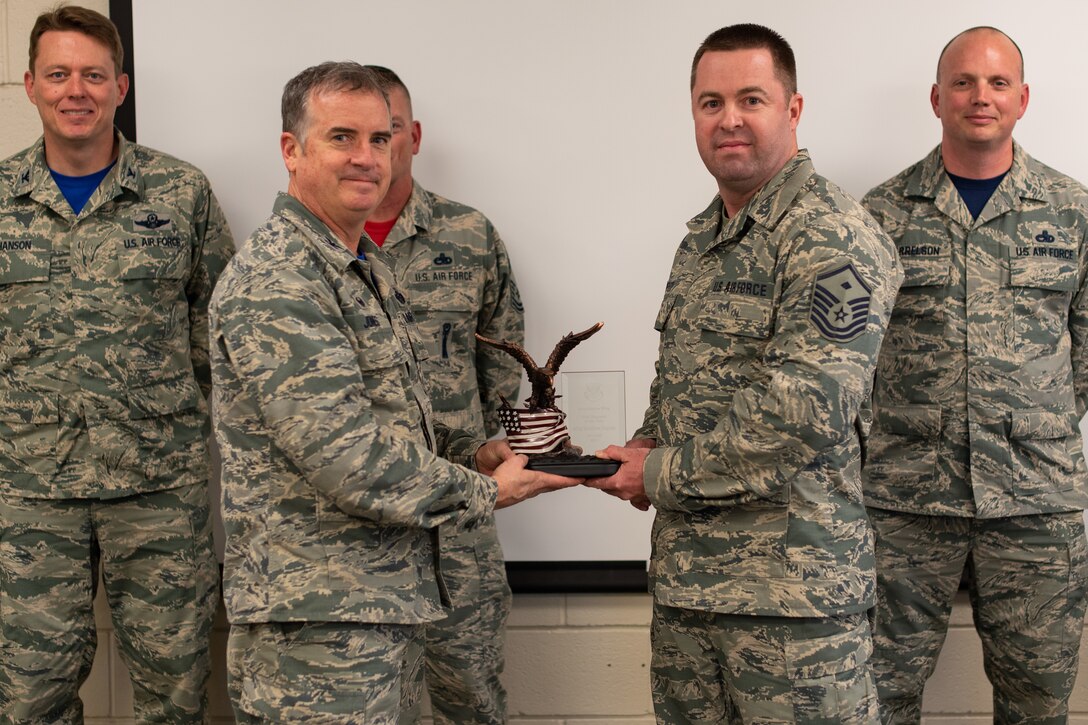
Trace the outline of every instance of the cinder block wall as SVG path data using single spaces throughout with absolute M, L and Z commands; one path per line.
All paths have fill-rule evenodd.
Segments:
M 504 679 L 509 695 L 511 725 L 640 725 L 654 723 L 649 687 L 649 628 L 651 601 L 648 595 L 517 595 L 507 632 L 507 665 Z M 991 722 L 991 689 L 982 671 L 980 644 L 972 624 L 966 596 L 962 594 L 956 604 L 948 637 L 935 674 L 925 689 L 925 725 L 980 725 Z M 101 641 L 92 674 L 82 691 L 88 723 L 132 723 L 132 694 L 125 667 L 118 656 L 105 603 L 100 596 L 96 609 Z M 233 723 L 224 680 L 227 626 L 220 610 L 212 640 L 214 667 L 210 698 L 213 723 Z M 1081 674 L 1072 705 L 1071 725 L 1088 725 L 1088 675 Z M 1088 670 L 1088 643 L 1081 642 L 1082 669 Z
M 644 595 L 516 595 L 507 636 L 507 668 L 504 680 L 510 695 L 511 725 L 639 725 L 653 722 L 649 688 L 649 640 L 650 598 Z M 928 725 L 990 723 L 990 689 L 982 672 L 980 647 L 965 599 L 957 604 L 951 630 L 935 676 L 926 689 L 925 720 Z M 52 0 L 0 0 L 0 37 L 4 38 L 0 71 L 0 159 L 30 144 L 40 133 L 40 122 L 23 89 L 28 33 L 36 14 L 53 4 Z M 95 604 L 100 634 L 99 649 L 91 676 L 82 691 L 88 724 L 133 724 L 131 687 L 117 651 L 105 602 L 101 599 Z M 212 641 L 214 666 L 211 696 L 213 723 L 233 723 L 225 686 L 226 623 L 220 610 Z M 1088 676 L 1081 676 L 1073 704 L 1072 725 L 1088 725 Z M 83 5 L 108 13 L 108 0 L 83 0 Z M 1082 643 L 1082 660 L 1088 670 L 1088 653 Z

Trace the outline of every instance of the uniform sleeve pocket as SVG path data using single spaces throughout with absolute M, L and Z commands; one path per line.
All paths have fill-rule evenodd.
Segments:
M 883 431 L 895 435 L 930 440 L 939 438 L 941 427 L 941 411 L 939 406 L 931 405 L 902 405 L 900 406 L 881 406 L 875 409 L 875 416 L 877 424 Z
M 667 326 L 668 321 L 676 300 L 676 295 L 667 295 L 663 301 L 654 324 L 654 329 L 659 332 L 664 331 Z

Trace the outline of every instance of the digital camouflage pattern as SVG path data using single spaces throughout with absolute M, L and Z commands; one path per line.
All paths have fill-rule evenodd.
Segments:
M 92 604 L 100 567 L 105 573 L 106 591 L 119 652 L 128 667 L 133 686 L 133 705 L 140 723 L 204 723 L 210 667 L 208 645 L 218 594 L 219 569 L 214 556 L 206 485 L 199 484 L 109 500 L 0 497 L 0 519 L 3 523 L 0 558 L 0 723 L 48 722 L 81 725 L 84 721 L 79 689 L 91 671 L 97 635 Z M 101 551 L 100 564 L 88 551 L 93 547 Z
M 488 219 L 477 210 L 432 193 L 415 183 L 411 197 L 381 248 L 399 286 L 406 291 L 429 357 L 421 362 L 436 420 L 452 428 L 464 429 L 480 437 L 489 437 L 501 431 L 498 415 L 502 396 L 513 402 L 517 399 L 522 373 L 519 362 L 493 347 L 476 343 L 475 332 L 493 339 L 522 342 L 524 338 L 524 309 L 504 243 Z
M 876 725 L 879 721 L 877 694 L 868 663 L 872 649 L 867 616 L 859 613 L 830 618 L 754 617 L 679 609 L 656 604 L 651 634 L 654 702 L 658 722 L 667 725 L 678 723 L 785 723 L 841 725 Z
M 441 577 L 434 560 L 440 525 L 477 520 L 491 513 L 498 491 L 493 480 L 436 456 L 441 451 L 466 464 L 482 441 L 433 423 L 415 356 L 423 353 L 404 294 L 395 288 L 389 269 L 373 255 L 361 262 L 295 198 L 280 194 L 270 219 L 255 231 L 226 271 L 214 295 L 211 312 L 216 437 L 222 451 L 224 520 L 227 537 L 224 566 L 226 608 L 231 624 L 282 621 L 331 621 L 416 624 L 443 617 L 439 602 Z
M 1013 165 L 975 221 L 944 170 L 939 146 L 923 160 L 868 193 L 862 202 L 897 244 L 905 275 L 879 363 L 873 401 L 874 419 L 866 469 L 866 504 L 879 508 L 936 515 L 993 518 L 1084 509 L 1088 504 L 1088 479 L 1078 422 L 1088 408 L 1088 296 L 1085 291 L 1088 262 L 1088 191 L 1079 183 L 1037 162 L 1015 144 Z
M 414 182 L 412 195 L 380 249 L 400 287 L 405 290 L 429 357 L 419 363 L 437 421 L 484 438 L 499 432 L 498 410 L 503 398 L 516 401 L 523 370 L 515 359 L 487 345 L 478 344 L 474 334 L 521 344 L 524 339 L 524 311 L 505 246 L 489 220 L 475 209 L 431 193 Z M 447 527 L 442 544 L 442 570 L 455 606 L 446 618 L 426 626 L 426 677 L 436 723 L 505 723 L 506 693 L 499 679 L 504 663 L 504 628 L 512 601 L 493 515 L 469 531 Z
M 215 279 L 234 251 L 228 226 L 205 177 L 191 165 L 121 138 L 118 160 L 77 218 L 48 172 L 42 141 L 0 164 L 0 317 L 0 494 L 41 498 L 108 498 L 208 481 L 205 396 L 210 391 L 206 310 Z
M 235 705 L 236 721 L 241 724 L 300 723 L 319 725 L 401 725 L 414 721 L 403 714 L 418 708 L 422 693 L 414 673 L 419 670 L 421 649 L 411 645 L 420 639 L 419 626 L 390 624 L 274 623 L 232 626 L 228 648 L 229 694 Z
M 207 307 L 214 282 L 234 251 L 229 229 L 205 176 L 189 164 L 118 137 L 119 158 L 77 217 L 56 185 L 45 163 L 43 141 L 0 163 L 0 508 L 0 658 L 0 721 L 51 711 L 62 722 L 81 722 L 77 692 L 95 651 L 91 592 L 101 563 L 121 650 L 134 682 L 136 713 L 151 722 L 202 722 L 208 669 L 208 635 L 214 610 L 216 575 L 208 518 L 205 396 L 209 391 Z
M 934 669 L 944 640 L 955 593 L 967 568 L 976 627 L 982 643 L 987 675 L 994 686 L 994 723 L 1066 723 L 1069 701 L 1077 675 L 1080 643 L 1084 618 L 1088 548 L 1081 512 L 1029 515 L 997 519 L 920 515 L 871 508 L 870 515 L 877 537 L 878 602 L 875 617 L 873 668 L 880 695 L 884 723 L 919 723 L 924 685 Z
M 1014 143 L 1012 166 L 977 219 L 973 219 L 943 167 L 940 149 L 869 193 L 863 201 L 896 243 L 906 273 L 881 356 L 874 389 L 874 421 L 865 469 L 866 499 L 875 528 L 879 585 L 874 627 L 874 669 L 887 723 L 918 723 L 923 688 L 945 638 L 952 601 L 965 569 L 977 629 L 982 640 L 986 673 L 993 685 L 996 722 L 1064 722 L 1076 673 L 1088 570 L 1082 514 L 1088 490 L 1079 421 L 1088 406 L 1088 370 L 1085 365 L 1088 295 L 1084 295 L 1088 249 L 1088 189 L 1036 161 Z
M 814 171 L 807 152 L 801 151 L 731 219 L 724 219 L 720 197 L 689 224 L 690 232 L 678 249 L 655 328 L 661 333 L 660 354 L 644 424 L 635 437 L 655 438 L 658 446 L 645 459 L 644 480 L 648 497 L 657 510 L 653 531 L 652 586 L 657 604 L 694 610 L 775 617 L 829 617 L 866 611 L 874 602 L 873 536 L 862 502 L 858 426 L 861 404 L 868 399 L 879 348 L 901 276 L 892 244 L 858 203 Z M 829 293 L 840 301 L 829 308 L 813 303 Z M 853 327 L 856 311 L 863 311 L 861 331 Z M 855 281 L 870 290 L 858 297 Z

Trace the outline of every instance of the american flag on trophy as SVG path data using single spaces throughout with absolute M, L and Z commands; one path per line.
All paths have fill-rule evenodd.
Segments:
M 499 411 L 499 419 L 507 433 L 509 446 L 515 453 L 530 454 L 538 454 L 561 450 L 571 437 L 564 422 L 566 415 L 556 408 L 535 411 L 513 409 L 505 402 Z

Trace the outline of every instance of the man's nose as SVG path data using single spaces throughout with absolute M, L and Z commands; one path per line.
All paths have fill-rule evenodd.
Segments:
M 66 94 L 71 97 L 82 97 L 86 95 L 85 80 L 77 74 L 72 74 L 68 79 L 65 88 Z
M 737 105 L 732 103 L 726 103 L 723 108 L 719 123 L 720 127 L 724 129 L 732 129 L 743 125 L 743 118 Z

